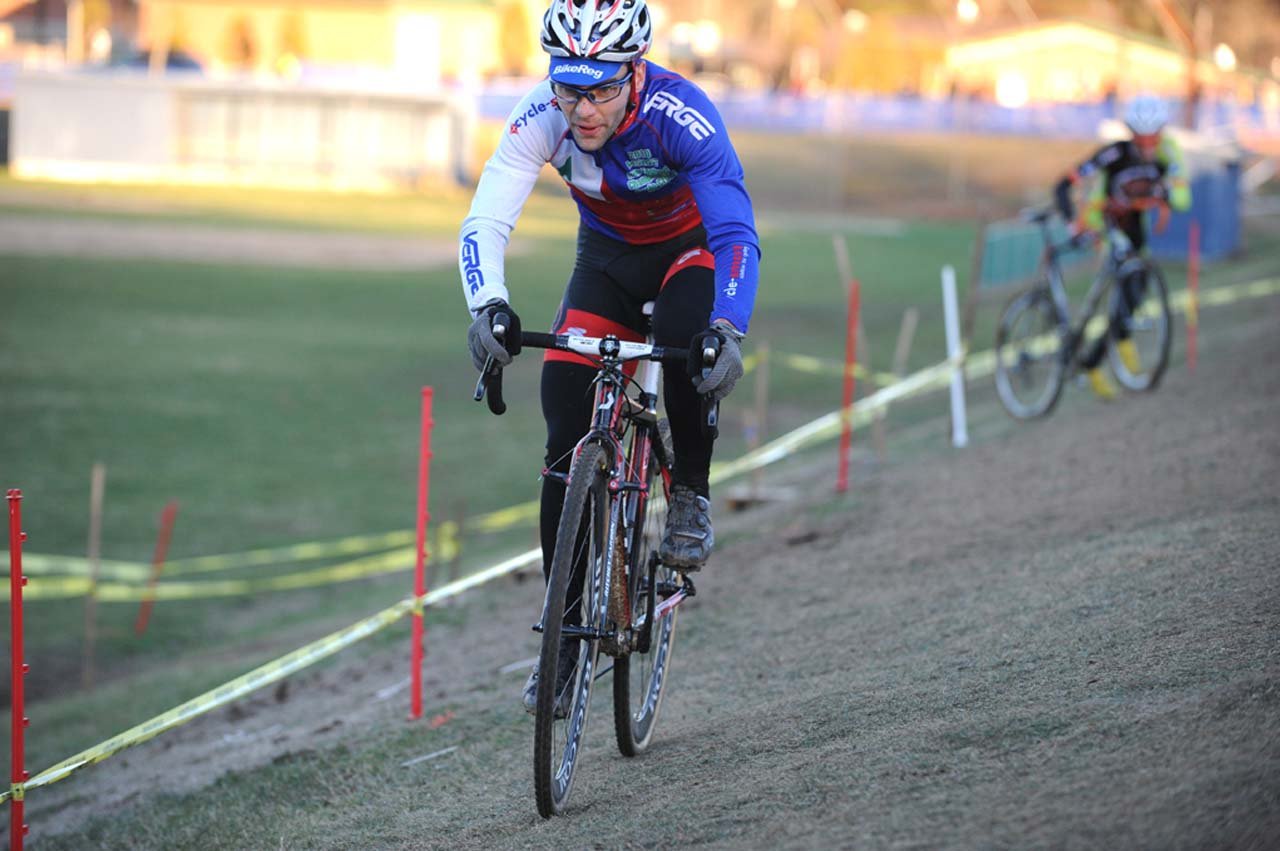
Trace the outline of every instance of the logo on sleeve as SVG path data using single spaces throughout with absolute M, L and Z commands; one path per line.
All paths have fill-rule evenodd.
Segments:
M 462 266 L 469 293 L 474 296 L 485 283 L 480 267 L 480 253 L 475 231 L 463 235 L 462 246 Z
M 735 298 L 747 275 L 749 265 L 752 259 L 752 250 L 750 246 L 734 244 L 730 266 L 730 278 L 722 292 L 728 298 Z
M 696 140 L 703 140 L 716 132 L 715 128 L 698 110 L 685 105 L 683 101 L 667 91 L 657 91 L 646 100 L 642 108 L 642 114 L 654 109 L 667 115 L 679 125 L 686 128 Z
M 532 105 L 521 115 L 515 118 L 509 128 L 510 135 L 518 135 L 520 129 L 528 125 L 530 121 L 547 111 L 554 104 L 554 100 Z

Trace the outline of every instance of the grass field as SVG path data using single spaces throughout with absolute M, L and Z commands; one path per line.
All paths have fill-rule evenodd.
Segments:
M 77 555 L 86 549 L 89 468 L 97 461 L 108 467 L 103 557 L 144 563 L 150 558 L 160 509 L 169 498 L 181 503 L 171 559 L 411 528 L 413 523 L 419 387 L 436 388 L 432 507 L 436 520 L 479 513 L 535 498 L 541 451 L 536 358 L 521 358 L 505 384 L 512 412 L 499 420 L 469 400 L 474 378 L 464 346 L 466 316 L 453 266 L 413 273 L 289 270 L 249 266 L 16 256 L 0 259 L 0 486 L 22 488 L 30 552 Z M 29 766 L 38 769 L 219 681 L 406 595 L 409 581 L 401 576 L 248 601 L 222 599 L 160 605 L 146 640 L 132 636 L 133 606 L 101 606 L 100 670 L 108 685 L 91 695 L 76 692 L 82 636 L 82 600 L 34 603 L 29 618 L 30 695 L 44 719 L 29 751 Z M 903 310 L 922 311 L 910 367 L 930 365 L 944 356 L 938 269 L 950 262 L 966 277 L 974 226 L 936 219 L 903 220 L 900 227 L 838 214 L 819 203 L 813 217 L 777 214 L 760 202 L 763 280 L 751 338 L 781 350 L 837 361 L 843 350 L 843 294 L 830 245 L 833 232 L 845 235 L 863 290 L 864 318 L 876 368 L 885 369 Z M 31 186 L 0 181 L 0 214 L 213 224 L 242 228 L 452 235 L 466 210 L 464 193 L 383 198 L 205 190 Z M 508 267 L 517 306 L 530 329 L 550 322 L 572 257 L 573 213 L 565 201 L 540 192 L 516 235 L 524 252 Z M 839 378 L 779 372 L 773 376 L 770 430 L 776 434 L 837 406 Z M 467 537 L 463 572 L 536 544 L 531 526 L 501 536 Z M 1242 279 L 1268 269 L 1270 237 L 1262 235 L 1248 258 L 1208 270 L 1205 284 Z M 936 149 L 909 155 L 901 168 L 947 170 Z M 765 162 L 781 154 L 768 140 L 746 140 L 743 152 Z M 745 444 L 732 427 L 718 448 L 719 458 L 735 457 Z M 978 323 L 976 349 L 990 339 L 991 309 Z M 906 426 L 926 413 L 908 405 L 893 420 Z M 1181 287 L 1180 271 L 1172 267 L 1170 284 Z

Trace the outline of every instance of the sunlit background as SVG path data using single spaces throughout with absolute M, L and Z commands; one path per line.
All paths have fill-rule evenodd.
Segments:
M 535 38 L 545 0 L 311 0 L 0 0 L 0 105 L 21 116 L 6 147 L 13 175 L 72 180 L 127 179 L 369 189 L 411 187 L 442 176 L 467 181 L 476 168 L 469 142 L 476 120 L 500 120 L 546 64 Z M 667 0 L 651 3 L 656 35 L 650 58 L 689 75 L 718 100 L 730 126 L 851 134 L 880 131 L 953 131 L 1089 138 L 1139 89 L 1167 97 L 1182 127 L 1266 148 L 1280 135 L 1280 4 L 1273 0 L 779 0 Z

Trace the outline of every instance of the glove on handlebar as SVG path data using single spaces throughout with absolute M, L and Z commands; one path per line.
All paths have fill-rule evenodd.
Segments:
M 741 334 L 731 326 L 717 322 L 705 331 L 696 334 L 690 344 L 690 355 L 689 370 L 699 394 L 708 394 L 717 402 L 728 396 L 745 372 L 740 347 Z M 714 364 L 704 376 L 703 351 L 709 344 L 720 349 Z
M 467 335 L 468 347 L 476 370 L 483 370 L 488 357 L 492 356 L 499 366 L 505 366 L 511 363 L 514 356 L 519 354 L 521 346 L 521 327 L 519 317 L 509 305 L 501 301 L 496 301 L 483 308 L 470 325 Z M 493 332 L 494 318 L 499 313 L 504 314 L 507 320 L 505 337 L 500 342 Z

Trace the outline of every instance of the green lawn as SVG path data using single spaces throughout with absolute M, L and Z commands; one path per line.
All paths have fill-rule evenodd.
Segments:
M 536 498 L 541 454 L 536 355 L 521 358 L 507 376 L 508 415 L 497 419 L 470 399 L 475 377 L 463 344 L 467 319 L 453 266 L 419 273 L 380 273 L 9 256 L 0 264 L 0 487 L 22 487 L 29 552 L 82 556 L 87 539 L 89 470 L 96 461 L 107 465 L 103 557 L 148 562 L 161 508 L 171 498 L 181 503 L 170 559 L 412 528 L 414 513 L 420 387 L 435 387 L 431 506 L 436 520 L 476 514 Z M 117 689 L 51 711 L 65 734 L 42 734 L 30 761 L 59 758 L 254 664 L 402 598 L 410 589 L 406 575 L 248 601 L 220 599 L 159 605 L 146 639 L 132 636 L 133 605 L 102 605 L 99 665 L 104 680 L 135 684 L 173 677 L 173 688 Z M 965 285 L 974 230 L 968 223 L 908 222 L 899 230 L 869 227 L 857 219 L 787 217 L 761 206 L 762 284 L 750 340 L 835 362 L 843 355 L 844 295 L 832 252 L 832 232 L 844 233 L 863 292 L 864 321 L 876 369 L 887 368 L 903 311 L 916 306 L 922 315 L 910 367 L 924 367 L 944 357 L 939 267 L 951 262 Z M 452 235 L 466 210 L 465 193 L 371 197 L 162 188 L 29 186 L 0 180 L 0 211 L 30 215 L 117 215 L 195 223 Z M 528 328 L 546 327 L 553 314 L 573 255 L 573 207 L 554 192 L 539 191 L 517 233 L 529 250 L 509 265 L 515 304 Z M 32 701 L 73 690 L 79 673 L 83 601 L 33 602 L 27 621 Z M 775 435 L 835 408 L 841 395 L 838 376 L 773 372 L 769 430 Z M 463 572 L 536 545 L 534 529 L 526 525 L 502 535 L 467 537 Z M 1261 236 L 1247 259 L 1207 270 L 1205 285 L 1275 271 Z M 719 458 L 733 458 L 745 448 L 737 414 L 752 398 L 748 385 L 729 404 Z M 994 311 L 987 307 L 978 324 L 975 349 L 988 347 Z M 198 664 L 213 651 L 244 664 Z M 937 411 L 907 407 L 894 422 Z M 1181 271 L 1174 268 L 1169 283 L 1181 288 Z

